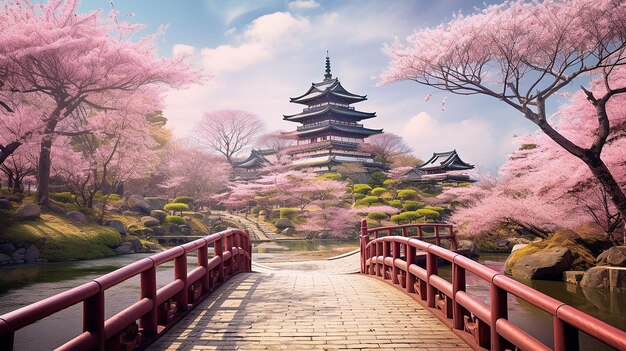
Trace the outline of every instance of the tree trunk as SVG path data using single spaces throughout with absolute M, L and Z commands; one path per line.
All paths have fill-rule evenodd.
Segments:
M 46 205 L 48 203 L 49 197 L 50 169 L 51 169 L 51 155 L 52 137 L 48 134 L 41 143 L 39 159 L 38 164 L 38 177 L 37 200 L 38 204 L 42 205 Z
M 10 155 L 14 153 L 19 146 L 21 146 L 21 142 L 15 141 L 16 142 L 12 142 L 1 148 L 0 149 L 0 164 L 2 164 Z

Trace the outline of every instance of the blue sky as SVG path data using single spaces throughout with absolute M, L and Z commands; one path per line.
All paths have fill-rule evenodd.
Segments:
M 326 49 L 330 52 L 333 73 L 350 92 L 368 95 L 368 100 L 356 105 L 360 110 L 377 112 L 377 119 L 365 121 L 366 127 L 377 128 L 403 136 L 419 157 L 426 159 L 433 153 L 455 148 L 466 161 L 475 164 L 482 170 L 495 170 L 505 161 L 507 154 L 514 149 L 513 136 L 534 130 L 533 125 L 509 107 L 487 97 L 467 97 L 438 92 L 413 82 L 402 82 L 377 87 L 376 76 L 382 72 L 388 61 L 380 49 L 396 37 L 403 39 L 419 28 L 436 25 L 446 21 L 456 12 L 471 13 L 475 7 L 483 8 L 483 1 L 429 1 L 425 0 L 403 1 L 374 1 L 362 0 L 340 1 L 301 0 L 218 1 L 117 0 L 112 3 L 129 21 L 147 24 L 146 34 L 156 31 L 162 25 L 168 25 L 167 31 L 158 40 L 158 53 L 164 57 L 185 53 L 191 54 L 191 61 L 212 77 L 207 83 L 180 91 L 172 91 L 167 94 L 165 113 L 176 136 L 182 138 L 188 135 L 203 112 L 225 108 L 237 108 L 255 113 L 266 122 L 266 131 L 295 129 L 297 124 L 283 121 L 281 115 L 299 112 L 303 107 L 289 103 L 289 98 L 303 94 L 313 82 L 322 81 Z M 83 1 L 79 10 L 86 11 L 101 8 L 107 12 L 112 7 L 109 0 Z M 442 112 L 442 99 L 447 96 L 446 109 Z M 428 103 L 424 98 L 428 93 L 434 94 Z

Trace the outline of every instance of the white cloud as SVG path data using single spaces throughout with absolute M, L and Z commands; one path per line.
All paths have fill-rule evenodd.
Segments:
M 191 55 L 195 52 L 195 48 L 193 46 L 184 44 L 175 44 L 173 47 L 172 51 L 173 57 L 178 57 L 182 55 Z
M 259 2 L 251 1 L 247 1 L 235 6 L 230 7 L 225 10 L 225 22 L 227 25 L 236 19 L 245 14 L 251 11 L 253 11 L 263 6 L 262 2 L 258 1 Z
M 288 8 L 293 10 L 304 9 L 311 9 L 319 7 L 320 4 L 318 3 L 314 0 L 296 0 L 288 3 Z
M 494 132 L 487 122 L 474 119 L 469 119 L 453 122 L 445 122 L 436 120 L 426 112 L 420 112 L 409 120 L 402 129 L 401 134 L 409 145 L 414 149 L 416 154 L 425 159 L 429 158 L 433 152 L 442 152 L 456 149 L 462 159 L 469 163 L 490 166 L 495 163 L 494 156 L 501 148 L 501 141 L 494 139 Z
M 230 28 L 224 32 L 224 35 L 227 36 L 231 36 L 235 34 L 237 30 L 236 27 L 232 27 Z
M 295 17 L 288 13 L 282 12 L 278 12 L 262 16 L 254 20 L 245 31 L 241 37 L 242 42 L 238 45 L 222 45 L 215 48 L 205 48 L 201 50 L 203 66 L 212 74 L 230 71 L 236 71 L 271 58 L 278 53 L 293 49 L 301 44 L 299 35 L 310 30 L 310 22 L 304 17 Z

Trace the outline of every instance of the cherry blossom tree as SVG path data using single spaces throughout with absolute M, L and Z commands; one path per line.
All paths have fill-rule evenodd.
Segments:
M 264 134 L 259 137 L 258 143 L 262 148 L 273 150 L 275 153 L 276 158 L 279 163 L 281 160 L 285 154 L 285 150 L 289 147 L 294 144 L 294 139 L 289 137 L 282 131 L 279 130 Z
M 490 6 L 481 12 L 466 16 L 457 16 L 447 23 L 433 28 L 422 29 L 407 38 L 406 43 L 397 42 L 384 48 L 391 61 L 380 81 L 386 83 L 403 80 L 412 80 L 424 85 L 462 95 L 480 94 L 493 97 L 519 111 L 522 116 L 539 127 L 542 132 L 562 148 L 582 161 L 601 185 L 622 217 L 626 217 L 626 196 L 616 177 L 616 173 L 608 167 L 603 151 L 609 139 L 611 128 L 620 125 L 609 111 L 615 97 L 626 92 L 626 80 L 620 67 L 626 63 L 626 2 L 607 0 L 591 2 L 583 0 L 529 2 L 518 0 Z M 589 74 L 596 78 L 591 88 L 582 88 L 588 104 L 594 112 L 593 122 L 585 125 L 587 129 L 568 135 L 556 129 L 546 112 L 548 102 L 573 83 L 587 79 Z M 582 134 L 594 136 L 583 141 L 577 136 Z
M 386 132 L 386 133 L 377 134 L 369 137 L 358 147 L 363 151 L 371 153 L 376 161 L 381 163 L 388 167 L 393 163 L 395 157 L 409 155 L 413 150 L 406 144 L 401 136 L 391 133 Z
M 310 238 L 321 232 L 337 238 L 348 238 L 356 233 L 355 225 L 358 223 L 358 219 L 349 209 L 338 207 L 327 207 L 318 210 L 307 212 L 305 224 L 296 225 L 297 229 L 306 233 Z
M 26 0 L 21 0 L 5 4 L 0 15 L 0 20 L 11 35 L 11 40 L 3 50 L 2 63 L 7 73 L 3 85 L 11 91 L 17 91 L 21 94 L 35 95 L 47 101 L 50 108 L 43 113 L 38 170 L 38 203 L 45 204 L 48 200 L 48 190 L 50 174 L 52 147 L 57 136 L 74 136 L 91 133 L 89 130 L 66 130 L 67 126 L 80 117 L 77 109 L 86 106 L 102 109 L 116 109 L 115 100 L 108 106 L 106 95 L 112 92 L 132 92 L 144 86 L 161 85 L 179 86 L 196 79 L 196 74 L 180 59 L 171 60 L 158 58 L 153 45 L 153 36 L 143 38 L 137 42 L 130 39 L 141 26 L 118 22 L 115 10 L 108 19 L 100 16 L 99 11 L 83 14 L 76 13 L 77 1 L 52 1 L 43 5 L 34 5 Z
M 205 113 L 200 121 L 196 124 L 195 133 L 195 140 L 202 146 L 221 154 L 227 159 L 228 163 L 232 165 L 235 157 L 242 149 L 251 144 L 263 128 L 263 122 L 255 115 L 249 112 L 238 110 L 218 110 Z

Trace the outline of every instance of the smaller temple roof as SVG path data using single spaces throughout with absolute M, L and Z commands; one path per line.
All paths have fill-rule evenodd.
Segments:
M 336 78 L 317 83 L 312 83 L 312 85 L 306 93 L 297 97 L 290 98 L 290 102 L 303 104 L 307 104 L 311 101 L 327 95 L 331 95 L 347 100 L 352 103 L 363 101 L 368 98 L 364 95 L 359 95 L 348 92 L 341 84 L 337 78 Z
M 247 159 L 241 161 L 237 161 L 233 162 L 233 167 L 238 168 L 250 168 L 261 167 L 267 164 L 272 163 L 265 157 L 274 153 L 274 150 L 258 150 L 252 149 L 250 154 Z
M 438 153 L 433 153 L 433 156 L 427 161 L 422 164 L 417 166 L 416 170 L 426 171 L 441 170 L 449 171 L 456 170 L 466 170 L 473 169 L 474 165 L 469 164 L 461 160 L 455 149 L 451 151 Z
M 330 106 L 325 107 L 325 108 L 307 112 L 302 112 L 297 114 L 291 115 L 284 115 L 284 120 L 293 121 L 297 121 L 308 118 L 322 115 L 328 112 L 347 117 L 357 120 L 367 119 L 376 117 L 376 112 L 365 112 L 342 108 L 338 108 Z

